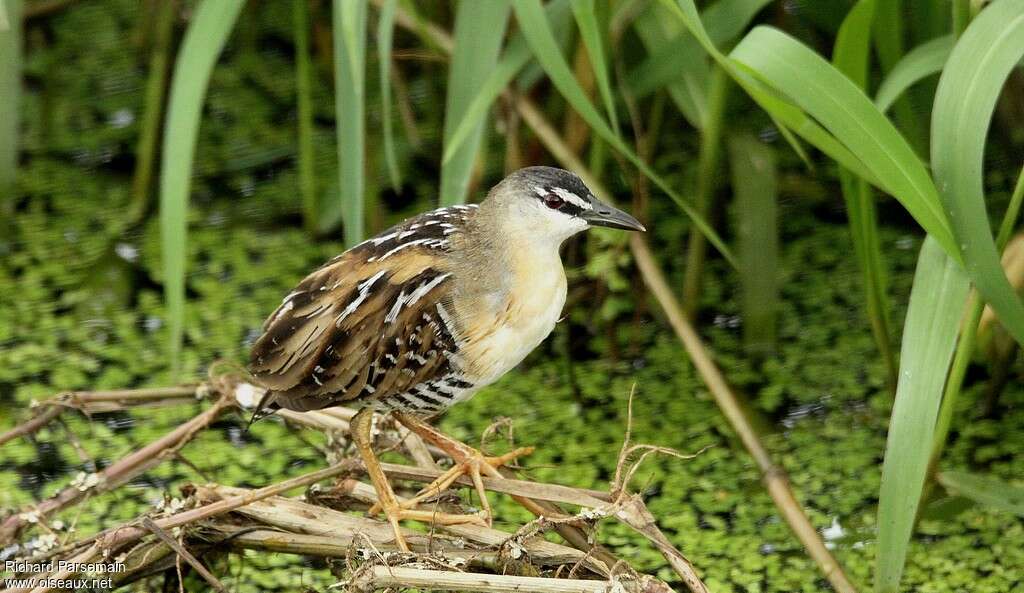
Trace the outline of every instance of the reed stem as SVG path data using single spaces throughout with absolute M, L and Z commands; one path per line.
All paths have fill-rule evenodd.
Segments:
M 717 184 L 722 141 L 723 123 L 730 80 L 729 76 L 720 66 L 713 66 L 708 85 L 707 106 L 707 117 L 701 132 L 700 152 L 698 165 L 694 203 L 699 214 L 707 220 L 711 209 L 711 200 Z M 700 307 L 700 298 L 707 247 L 707 242 L 702 232 L 694 226 L 690 232 L 682 291 L 682 299 L 684 310 L 689 318 L 693 319 Z
M 136 150 L 136 164 L 132 184 L 132 204 L 129 218 L 134 223 L 141 221 L 149 209 L 151 202 L 151 192 L 165 107 L 168 82 L 170 72 L 171 48 L 177 4 L 176 0 L 159 1 L 154 30 L 155 34 L 154 43 L 148 66 L 149 70 L 145 93 L 143 119 L 141 123 L 139 139 Z
M 12 190 L 14 186 L 18 157 L 22 60 L 22 0 L 8 0 L 0 3 L 0 194 L 2 201 L 0 212 L 5 214 L 5 220 L 13 211 Z
M 315 234 L 318 229 L 318 204 L 315 173 L 315 159 L 313 139 L 314 130 L 311 81 L 312 74 L 309 35 L 309 0 L 293 0 L 293 32 L 295 48 L 295 61 L 298 147 L 298 179 L 303 208 L 303 222 L 308 233 Z

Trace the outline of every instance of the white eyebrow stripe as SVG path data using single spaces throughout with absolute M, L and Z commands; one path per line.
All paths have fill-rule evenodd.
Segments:
M 563 188 L 555 187 L 551 190 L 565 201 L 585 210 L 592 210 L 593 208 L 592 204 L 588 201 L 581 198 L 574 193 Z

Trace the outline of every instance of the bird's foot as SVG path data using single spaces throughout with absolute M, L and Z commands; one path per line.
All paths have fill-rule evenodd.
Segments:
M 370 514 L 382 511 L 386 519 L 391 526 L 394 534 L 394 542 L 401 552 L 411 552 L 399 523 L 404 520 L 412 520 L 440 525 L 451 525 L 474 524 L 480 526 L 487 526 L 482 514 L 455 514 L 410 508 L 407 501 L 401 501 L 389 490 L 379 498 L 380 502 L 375 504 Z
M 490 477 L 502 477 L 498 469 L 516 459 L 533 452 L 534 447 L 522 447 L 500 456 L 487 456 L 476 449 L 463 445 L 459 448 L 448 452 L 456 458 L 456 464 L 421 490 L 412 498 L 399 502 L 398 507 L 402 513 L 415 513 L 432 516 L 436 513 L 414 510 L 425 500 L 439 494 L 448 488 L 463 475 L 469 476 L 479 496 L 483 510 L 477 514 L 455 515 L 439 514 L 444 516 L 448 523 L 427 518 L 415 519 L 442 524 L 472 523 L 490 527 L 492 520 L 492 514 L 482 479 L 484 474 Z M 382 508 L 379 502 L 369 509 L 370 515 L 379 512 Z M 451 522 L 456 517 L 466 518 L 462 521 Z

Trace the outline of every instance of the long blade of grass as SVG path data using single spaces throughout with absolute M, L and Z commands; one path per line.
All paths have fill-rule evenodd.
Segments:
M 876 94 L 875 105 L 883 112 L 887 111 L 892 105 L 907 89 L 928 76 L 940 72 L 945 64 L 954 44 L 954 38 L 950 35 L 936 38 L 916 47 L 905 55 L 893 68 L 880 85 Z
M 832 61 L 834 66 L 862 90 L 866 87 L 868 78 L 871 34 L 877 4 L 876 0 L 860 0 L 849 12 L 843 22 L 836 37 Z
M 389 180 L 393 190 L 398 191 L 402 184 L 402 178 L 395 154 L 394 136 L 392 116 L 391 84 L 390 75 L 392 45 L 395 13 L 398 0 L 385 0 L 380 12 L 377 33 L 377 44 L 381 93 L 383 146 L 385 159 Z
M 477 89 L 473 98 L 450 137 L 446 137 L 442 162 L 444 164 L 450 161 L 469 135 L 480 123 L 481 119 L 499 95 L 531 59 L 532 53 L 521 32 L 517 31 L 508 44 L 501 58 L 485 80 Z M 569 10 L 570 5 L 568 0 L 554 0 L 545 7 L 545 14 L 549 20 L 559 20 L 561 14 Z
M 885 189 L 901 202 L 922 227 L 936 238 L 951 255 L 958 259 L 960 253 L 935 187 L 923 164 L 902 136 L 856 85 L 809 48 L 781 31 L 766 27 L 758 27 L 745 37 L 731 54 L 733 58 L 747 65 L 817 120 L 873 170 Z
M 315 159 L 313 139 L 313 117 L 310 45 L 309 40 L 309 0 L 293 0 L 293 32 L 295 47 L 295 65 L 296 87 L 298 151 L 298 170 L 299 190 L 302 197 L 304 225 L 309 233 L 316 233 L 320 213 L 315 174 Z
M 910 8 L 904 0 L 881 0 L 876 6 L 872 37 L 882 75 L 889 75 L 905 54 L 905 41 L 907 30 L 907 20 L 904 16 Z M 898 126 L 918 154 L 926 154 L 927 139 L 926 138 L 927 130 L 921 115 L 914 107 L 913 97 L 908 96 L 896 104 L 894 114 Z
M 994 477 L 963 472 L 947 471 L 937 475 L 938 482 L 951 493 L 966 497 L 976 502 L 1015 514 L 1024 518 L 1024 488 L 1008 484 Z
M 22 73 L 22 0 L 8 0 L 0 3 L 0 195 L 8 196 L 14 184 L 18 155 L 19 106 L 20 102 Z M 12 200 L 4 198 L 3 212 L 8 212 Z
M 713 57 L 732 77 L 771 117 L 779 127 L 782 134 L 805 162 L 809 162 L 802 148 L 791 134 L 798 134 L 842 165 L 848 168 L 878 187 L 885 187 L 864 162 L 798 107 L 787 100 L 763 81 L 749 67 L 726 56 L 719 51 L 703 26 L 692 0 L 677 0 L 678 4 L 670 0 L 662 0 L 662 5 L 668 7 L 672 13 L 694 36 L 707 53 Z
M 631 162 L 677 204 L 731 265 L 736 266 L 736 261 L 731 252 L 718 235 L 692 205 L 671 188 L 665 180 L 651 169 L 603 120 L 573 76 L 572 72 L 561 53 L 550 27 L 545 18 L 543 9 L 539 0 L 517 0 L 513 5 L 521 29 L 535 56 L 557 89 L 594 131 Z
M 333 13 L 335 88 L 335 105 L 339 170 L 339 196 L 342 202 L 342 214 L 345 244 L 350 247 L 360 242 L 364 235 L 365 149 L 364 119 L 365 111 L 365 46 L 367 22 L 366 3 L 362 0 L 334 0 Z
M 708 79 L 707 94 L 707 116 L 701 131 L 694 202 L 701 216 L 707 216 L 711 209 L 711 202 L 719 177 L 718 173 L 726 111 L 728 92 L 731 81 L 722 68 L 716 65 Z M 682 288 L 682 299 L 686 313 L 693 319 L 699 309 L 706 250 L 706 245 L 703 235 L 695 228 L 691 230 L 688 243 Z
M 706 53 L 692 35 L 686 33 L 685 29 L 670 37 L 666 24 L 664 11 L 655 4 L 636 21 L 641 38 L 652 52 L 630 73 L 626 80 L 627 85 L 637 98 L 641 98 L 676 81 L 687 81 L 691 76 L 695 60 L 706 58 Z M 717 46 L 730 43 L 744 31 L 751 21 L 772 0 L 720 0 L 701 12 L 700 18 L 711 41 Z M 708 74 L 705 67 L 702 74 Z
M 575 40 L 576 29 L 574 19 L 571 10 L 548 15 L 547 22 L 562 53 L 568 55 Z M 516 77 L 515 86 L 519 92 L 524 92 L 532 88 L 546 76 L 544 69 L 536 60 L 531 60 L 520 74 Z
M 890 423 L 882 472 L 878 514 L 878 544 L 875 589 L 877 593 L 891 593 L 897 590 L 927 470 L 931 443 L 948 368 L 952 356 L 969 287 L 968 277 L 932 237 L 927 237 L 920 252 L 903 333 L 899 380 Z
M 693 36 L 666 14 L 664 8 L 653 4 L 636 19 L 634 28 L 650 53 L 642 63 L 631 71 L 625 82 L 638 99 L 664 87 L 679 110 L 696 129 L 704 129 L 710 112 L 706 96 L 710 71 L 705 51 Z M 769 0 L 720 0 L 700 13 L 709 39 L 716 45 L 729 44 L 742 32 L 761 9 L 768 4 Z
M 171 54 L 175 15 L 178 5 L 175 0 L 167 0 L 159 5 L 155 17 L 155 34 L 149 62 L 142 119 L 136 151 L 136 166 L 133 174 L 132 187 L 132 205 L 130 215 L 131 221 L 138 221 L 143 218 L 151 204 L 151 189 L 156 162 L 161 125 L 163 120 Z
M 960 337 L 944 392 L 942 405 L 936 425 L 936 431 L 929 465 L 933 473 L 942 456 L 966 373 L 973 357 L 980 322 L 985 306 L 984 300 L 979 299 L 976 288 L 970 296 L 968 311 L 965 315 Z M 996 247 L 1002 253 L 1010 240 L 1024 201 L 1024 167 L 1020 172 L 996 238 Z
M 182 41 L 173 73 L 163 142 L 160 185 L 160 229 L 165 301 L 168 322 L 172 368 L 177 372 L 184 329 L 187 216 L 194 153 L 205 95 L 213 68 L 231 32 L 245 0 L 201 0 Z
M 665 30 L 666 20 L 663 7 L 653 3 L 634 20 L 633 27 L 648 53 L 647 58 L 631 71 L 626 80 L 626 84 L 638 99 L 650 94 L 663 86 L 679 111 L 695 129 L 703 129 L 707 118 L 707 103 L 706 92 L 709 67 L 699 45 L 695 44 L 691 36 L 680 34 L 674 38 L 673 33 Z M 675 68 L 667 69 L 668 64 L 673 64 Z
M 776 331 L 775 320 L 778 302 L 777 275 L 778 271 L 777 176 L 774 149 L 752 137 L 738 137 L 729 142 L 733 190 L 735 194 L 737 226 L 737 253 L 740 263 L 740 277 L 742 297 L 743 337 L 744 348 L 750 354 L 764 356 L 774 351 Z
M 604 44 L 595 9 L 595 0 L 572 0 L 571 4 L 576 22 L 588 54 L 602 100 L 612 128 L 616 135 L 620 135 L 619 125 L 609 77 L 609 69 L 604 48 Z
M 942 201 L 948 211 L 955 235 L 962 249 L 967 270 L 981 294 L 997 313 L 1002 323 L 1018 342 L 1024 345 L 1024 307 L 1005 276 L 991 231 L 985 205 L 983 179 L 985 142 L 995 106 L 1003 85 L 1024 54 L 1024 0 L 996 0 L 970 24 L 954 48 L 944 68 L 935 97 L 932 122 L 932 166 Z
M 462 0 L 458 6 L 454 28 L 454 50 L 451 58 L 445 112 L 444 132 L 445 144 L 457 128 L 479 87 L 495 67 L 510 12 L 509 0 Z M 485 121 L 481 117 L 450 158 L 442 163 L 440 190 L 441 205 L 464 203 L 472 171 L 484 133 Z
M 951 0 L 952 25 L 954 36 L 958 38 L 966 29 L 972 18 L 970 4 L 970 0 Z
M 890 385 L 895 389 L 896 381 L 896 362 L 892 347 L 887 292 L 886 268 L 878 235 L 878 225 L 873 194 L 868 183 L 851 172 L 841 167 L 839 173 L 855 253 L 863 279 L 867 306 L 867 313 L 874 337 L 887 370 Z M 865 89 L 868 80 L 871 34 L 877 8 L 877 0 L 862 0 L 852 8 L 839 29 L 833 53 L 833 64 L 861 89 Z
M 693 0 L 662 0 L 663 5 L 670 7 L 702 45 L 777 122 L 807 139 L 840 163 L 897 198 L 955 259 L 960 259 L 960 253 L 934 187 L 923 165 L 903 138 L 853 83 L 807 47 L 782 32 L 766 27 L 757 27 L 743 39 L 727 58 L 716 48 L 701 24 Z M 808 115 L 820 122 L 830 133 L 825 133 Z

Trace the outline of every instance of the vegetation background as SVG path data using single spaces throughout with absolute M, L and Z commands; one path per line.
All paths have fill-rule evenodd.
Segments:
M 788 472 L 800 505 L 860 590 L 1011 592 L 1024 581 L 1024 393 L 1020 352 L 1023 248 L 1013 237 L 1023 186 L 1019 180 L 1024 123 L 1024 2 L 940 0 L 781 1 L 537 0 L 440 1 L 0 0 L 0 292 L 0 432 L 25 419 L 29 402 L 62 391 L 166 385 L 202 377 L 215 360 L 242 361 L 264 318 L 305 272 L 352 244 L 411 214 L 440 205 L 476 200 L 509 169 L 564 160 L 545 138 L 538 116 L 624 206 L 646 222 L 657 261 L 730 384 L 748 397 L 747 413 L 774 459 Z M 498 416 L 512 417 L 517 443 L 540 445 L 528 461 L 531 475 L 583 487 L 606 486 L 625 430 L 626 399 L 635 384 L 635 439 L 700 454 L 692 460 L 651 459 L 634 485 L 713 591 L 818 591 L 830 587 L 779 516 L 753 461 L 638 275 L 625 236 L 597 231 L 566 246 L 571 278 L 566 320 L 522 368 L 444 417 L 441 428 L 471 443 Z M 322 463 L 317 436 L 265 421 L 246 433 L 240 416 L 224 419 L 181 452 L 115 494 L 99 496 L 59 517 L 80 536 L 153 505 L 189 480 L 259 486 Z M 13 512 L 95 471 L 196 413 L 200 405 L 72 417 L 0 448 L 0 508 Z M 251 553 L 228 557 L 224 581 L 237 591 L 321 589 L 335 580 L 319 561 Z M 642 569 L 673 580 L 658 553 L 620 526 L 609 525 L 598 538 Z M 520 508 L 496 498 L 498 516 L 510 522 L 528 520 Z

